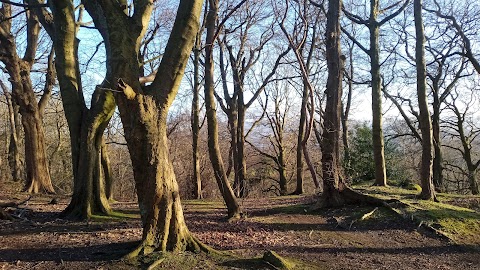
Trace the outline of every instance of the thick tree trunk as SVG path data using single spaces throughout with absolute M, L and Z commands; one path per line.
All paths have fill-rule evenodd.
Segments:
M 44 132 L 43 127 L 43 123 L 37 110 L 29 111 L 22 109 L 22 104 L 20 107 L 20 112 L 22 115 L 22 123 L 24 128 L 25 138 L 25 152 L 26 174 L 27 179 L 25 189 L 29 193 L 37 193 L 41 192 L 50 193 L 54 193 L 54 189 L 51 182 L 46 155 Z M 28 105 L 24 104 L 25 108 Z M 36 100 L 34 99 L 35 103 L 36 105 Z
M 182 251 L 186 250 L 195 251 L 200 250 L 198 243 L 189 232 L 185 223 L 177 184 L 172 164 L 169 158 L 166 125 L 166 112 L 159 108 L 155 100 L 148 96 L 137 96 L 139 109 L 133 112 L 140 112 L 135 116 L 136 122 L 126 128 L 126 137 L 134 171 L 134 175 L 143 227 L 142 242 L 138 248 L 129 255 L 130 257 L 150 253 L 154 251 Z
M 428 103 L 426 91 L 426 78 L 425 47 L 425 39 L 422 12 L 422 0 L 414 0 L 414 15 L 416 35 L 416 50 L 415 50 L 417 74 L 417 94 L 419 110 L 419 121 L 422 137 L 422 154 L 420 174 L 422 190 L 420 197 L 426 200 L 435 200 L 435 195 L 432 178 L 433 148 L 432 129 L 432 125 L 428 108 Z
M 78 159 L 77 175 L 74 176 L 74 189 L 71 201 L 67 208 L 63 211 L 62 216 L 72 219 L 87 219 L 93 214 L 102 214 L 109 215 L 112 211 L 108 202 L 106 190 L 106 180 L 102 164 L 102 155 L 103 133 L 113 113 L 115 106 L 113 95 L 110 92 L 108 95 L 102 94 L 105 114 L 97 114 L 91 111 L 82 124 L 82 127 L 78 152 L 72 151 L 72 155 L 75 155 Z

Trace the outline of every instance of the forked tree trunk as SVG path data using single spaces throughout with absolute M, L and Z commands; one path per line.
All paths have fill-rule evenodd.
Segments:
M 134 172 L 134 176 L 143 227 L 142 243 L 127 256 L 132 257 L 157 251 L 169 251 L 198 250 L 203 247 L 189 232 L 185 224 L 178 188 L 168 150 L 166 121 L 169 109 L 176 95 L 198 30 L 202 1 L 191 1 L 181 0 L 179 5 L 175 22 L 156 76 L 151 85 L 142 87 L 139 82 L 140 70 L 138 60 L 138 53 L 143 36 L 147 28 L 154 5 L 150 2 L 135 6 L 134 14 L 131 18 L 118 7 L 119 3 L 108 1 L 99 1 L 99 6 L 91 5 L 85 6 L 93 18 L 97 28 L 107 29 L 108 34 L 104 36 L 108 45 L 108 68 L 114 78 L 118 78 L 117 87 L 124 93 L 117 93 L 116 97 Z
M 115 109 L 115 102 L 112 93 L 100 87 L 96 88 L 92 97 L 91 108 L 87 109 L 83 95 L 78 62 L 78 41 L 76 37 L 76 27 L 73 4 L 69 1 L 64 1 L 51 1 L 50 5 L 55 23 L 54 25 L 45 25 L 46 29 L 53 27 L 49 33 L 54 43 L 57 58 L 55 62 L 64 109 L 70 133 L 74 188 L 72 198 L 67 208 L 62 212 L 62 216 L 72 219 L 87 219 L 93 214 L 110 214 L 111 210 L 105 192 L 105 184 L 102 171 L 101 160 L 102 134 Z
M 157 103 L 150 97 L 146 96 L 136 99 L 145 110 L 137 115 L 139 120 L 126 134 L 133 165 L 139 204 L 143 227 L 142 244 L 128 256 L 134 256 L 150 253 L 154 251 L 182 251 L 187 250 L 196 251 L 201 250 L 198 241 L 191 236 L 185 223 L 177 184 L 172 164 L 169 158 L 166 127 L 166 119 L 167 111 L 158 108 Z M 151 140 L 152 134 L 157 140 Z M 148 157 L 147 161 L 139 157 Z

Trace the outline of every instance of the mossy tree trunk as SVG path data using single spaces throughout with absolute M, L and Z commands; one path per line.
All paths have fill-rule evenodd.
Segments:
M 21 121 L 23 126 L 25 137 L 25 154 L 26 178 L 25 191 L 32 193 L 44 192 L 49 193 L 54 193 L 54 189 L 52 185 L 47 161 L 44 130 L 42 116 L 34 91 L 30 75 L 35 59 L 40 29 L 40 25 L 37 17 L 33 12 L 29 11 L 25 12 L 27 19 L 26 35 L 27 41 L 24 55 L 21 59 L 17 52 L 17 46 L 15 38 L 11 30 L 11 5 L 3 3 L 1 9 L 0 22 L 0 51 L 2 51 L 0 59 L 4 64 L 9 76 L 12 87 L 12 98 L 19 106 L 19 111 L 22 117 Z
M 72 157 L 72 164 L 74 180 L 74 185 L 72 198 L 67 208 L 62 212 L 62 216 L 71 219 L 87 219 L 93 214 L 111 214 L 111 209 L 105 191 L 105 182 L 102 169 L 102 139 L 103 133 L 115 109 L 115 101 L 113 95 L 110 91 L 105 91 L 106 83 L 101 86 L 97 86 L 91 98 L 90 110 L 86 105 L 81 81 L 78 58 L 78 41 L 75 36 L 78 29 L 75 19 L 73 3 L 67 0 L 50 2 L 51 14 L 44 10 L 38 14 L 42 14 L 41 21 L 54 43 L 57 60 L 55 61 L 62 100 L 70 134 Z M 52 16 L 54 23 L 48 18 Z

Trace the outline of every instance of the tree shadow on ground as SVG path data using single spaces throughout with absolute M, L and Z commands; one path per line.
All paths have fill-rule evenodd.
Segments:
M 0 262 L 31 261 L 29 262 L 48 261 L 53 261 L 57 262 L 66 261 L 95 261 L 118 260 L 136 247 L 140 243 L 137 241 L 133 242 L 126 242 L 114 243 L 90 246 L 85 246 L 49 248 L 40 247 L 38 248 L 16 249 L 3 249 L 0 253 Z

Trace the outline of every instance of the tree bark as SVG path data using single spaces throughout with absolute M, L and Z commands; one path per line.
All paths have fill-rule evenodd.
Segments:
M 435 200 L 435 193 L 433 185 L 432 176 L 433 152 L 432 125 L 428 108 L 428 103 L 426 89 L 426 74 L 425 51 L 425 39 L 422 12 L 422 0 L 414 0 L 414 15 L 416 38 L 416 47 L 415 51 L 417 75 L 417 94 L 419 110 L 419 121 L 422 138 L 422 153 L 420 173 L 422 191 L 420 195 L 421 198 L 427 200 Z

